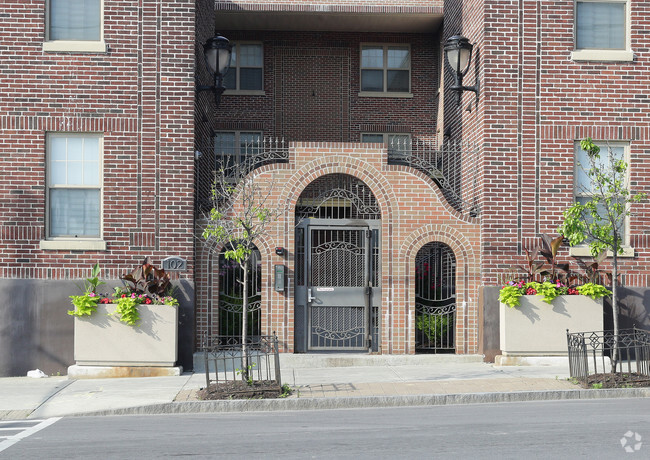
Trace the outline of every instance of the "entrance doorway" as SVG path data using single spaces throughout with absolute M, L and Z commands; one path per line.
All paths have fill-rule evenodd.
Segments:
M 338 174 L 323 177 L 311 184 L 301 195 L 297 207 L 295 278 L 295 323 L 296 351 L 377 351 L 379 346 L 379 308 L 381 299 L 379 245 L 381 220 L 377 218 L 379 214 L 378 207 L 371 192 L 363 182 L 351 176 Z
M 456 299 L 455 281 L 456 277 L 456 259 L 450 247 L 443 243 L 437 242 L 432 242 L 423 246 L 416 255 L 415 266 L 415 338 L 416 353 L 455 353 Z

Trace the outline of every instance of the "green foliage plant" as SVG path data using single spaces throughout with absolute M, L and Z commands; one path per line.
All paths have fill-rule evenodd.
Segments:
M 102 298 L 96 293 L 97 287 L 105 283 L 99 280 L 99 275 L 101 270 L 99 264 L 97 263 L 92 267 L 90 278 L 85 279 L 84 286 L 84 294 L 80 295 L 75 295 L 69 296 L 75 309 L 67 311 L 69 315 L 80 317 L 89 316 L 96 311 L 98 304 Z
M 144 262 L 131 273 L 122 277 L 125 282 L 125 287 L 117 287 L 112 296 L 96 293 L 97 287 L 105 283 L 99 280 L 100 269 L 99 264 L 95 264 L 91 271 L 91 277 L 85 280 L 84 294 L 70 296 L 74 309 L 67 314 L 79 317 L 89 316 L 96 312 L 98 304 L 115 304 L 116 308 L 112 315 L 119 317 L 120 321 L 132 326 L 137 325 L 139 321 L 138 304 L 149 304 L 178 306 L 179 302 L 173 295 L 173 290 L 169 281 L 169 275 L 150 264 L 150 259 L 146 258 Z
M 612 294 L 612 292 L 604 286 L 599 284 L 591 283 L 587 283 L 577 287 L 578 292 L 582 295 L 588 296 L 594 299 L 598 299 Z

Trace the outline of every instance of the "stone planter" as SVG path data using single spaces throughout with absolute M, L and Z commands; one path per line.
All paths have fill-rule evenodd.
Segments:
M 500 347 L 503 355 L 532 356 L 567 356 L 567 346 L 566 329 L 571 332 L 594 331 L 603 331 L 603 299 L 594 300 L 586 296 L 578 295 L 566 295 L 557 297 L 552 304 L 545 303 L 540 296 L 520 296 L 520 306 L 516 308 L 511 308 L 504 304 L 500 303 Z
M 95 313 L 87 317 L 74 317 L 74 358 L 78 366 L 128 366 L 169 367 L 174 365 L 177 360 L 178 340 L 178 306 L 138 304 L 140 321 L 138 326 L 130 326 L 119 321 L 118 316 L 109 316 L 117 307 L 113 304 L 99 304 Z

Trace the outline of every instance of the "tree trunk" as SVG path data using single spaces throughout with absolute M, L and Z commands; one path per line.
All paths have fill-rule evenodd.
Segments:
M 247 321 L 248 299 L 248 274 L 249 256 L 244 260 L 243 267 L 243 288 L 242 311 L 242 330 L 241 334 L 242 340 L 242 379 L 247 382 L 249 378 L 249 363 L 247 345 Z
M 613 317 L 614 339 L 612 354 L 612 372 L 616 372 L 618 361 L 619 352 L 618 339 L 619 332 L 618 315 L 617 290 L 617 252 L 615 248 L 613 255 L 612 274 L 612 311 Z

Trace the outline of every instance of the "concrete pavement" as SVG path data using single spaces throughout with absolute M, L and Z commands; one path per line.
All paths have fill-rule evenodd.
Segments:
M 650 389 L 584 390 L 568 380 L 568 366 L 561 364 L 499 367 L 480 361 L 480 357 L 440 358 L 361 356 L 304 355 L 293 358 L 282 358 L 282 381 L 295 389 L 294 394 L 285 399 L 262 400 L 198 401 L 195 393 L 206 384 L 203 372 L 189 373 L 174 377 L 128 378 L 73 380 L 62 377 L 36 379 L 21 377 L 0 379 L 0 420 L 77 415 L 143 414 L 193 412 L 285 410 L 472 403 L 510 401 L 623 397 L 650 397 Z

